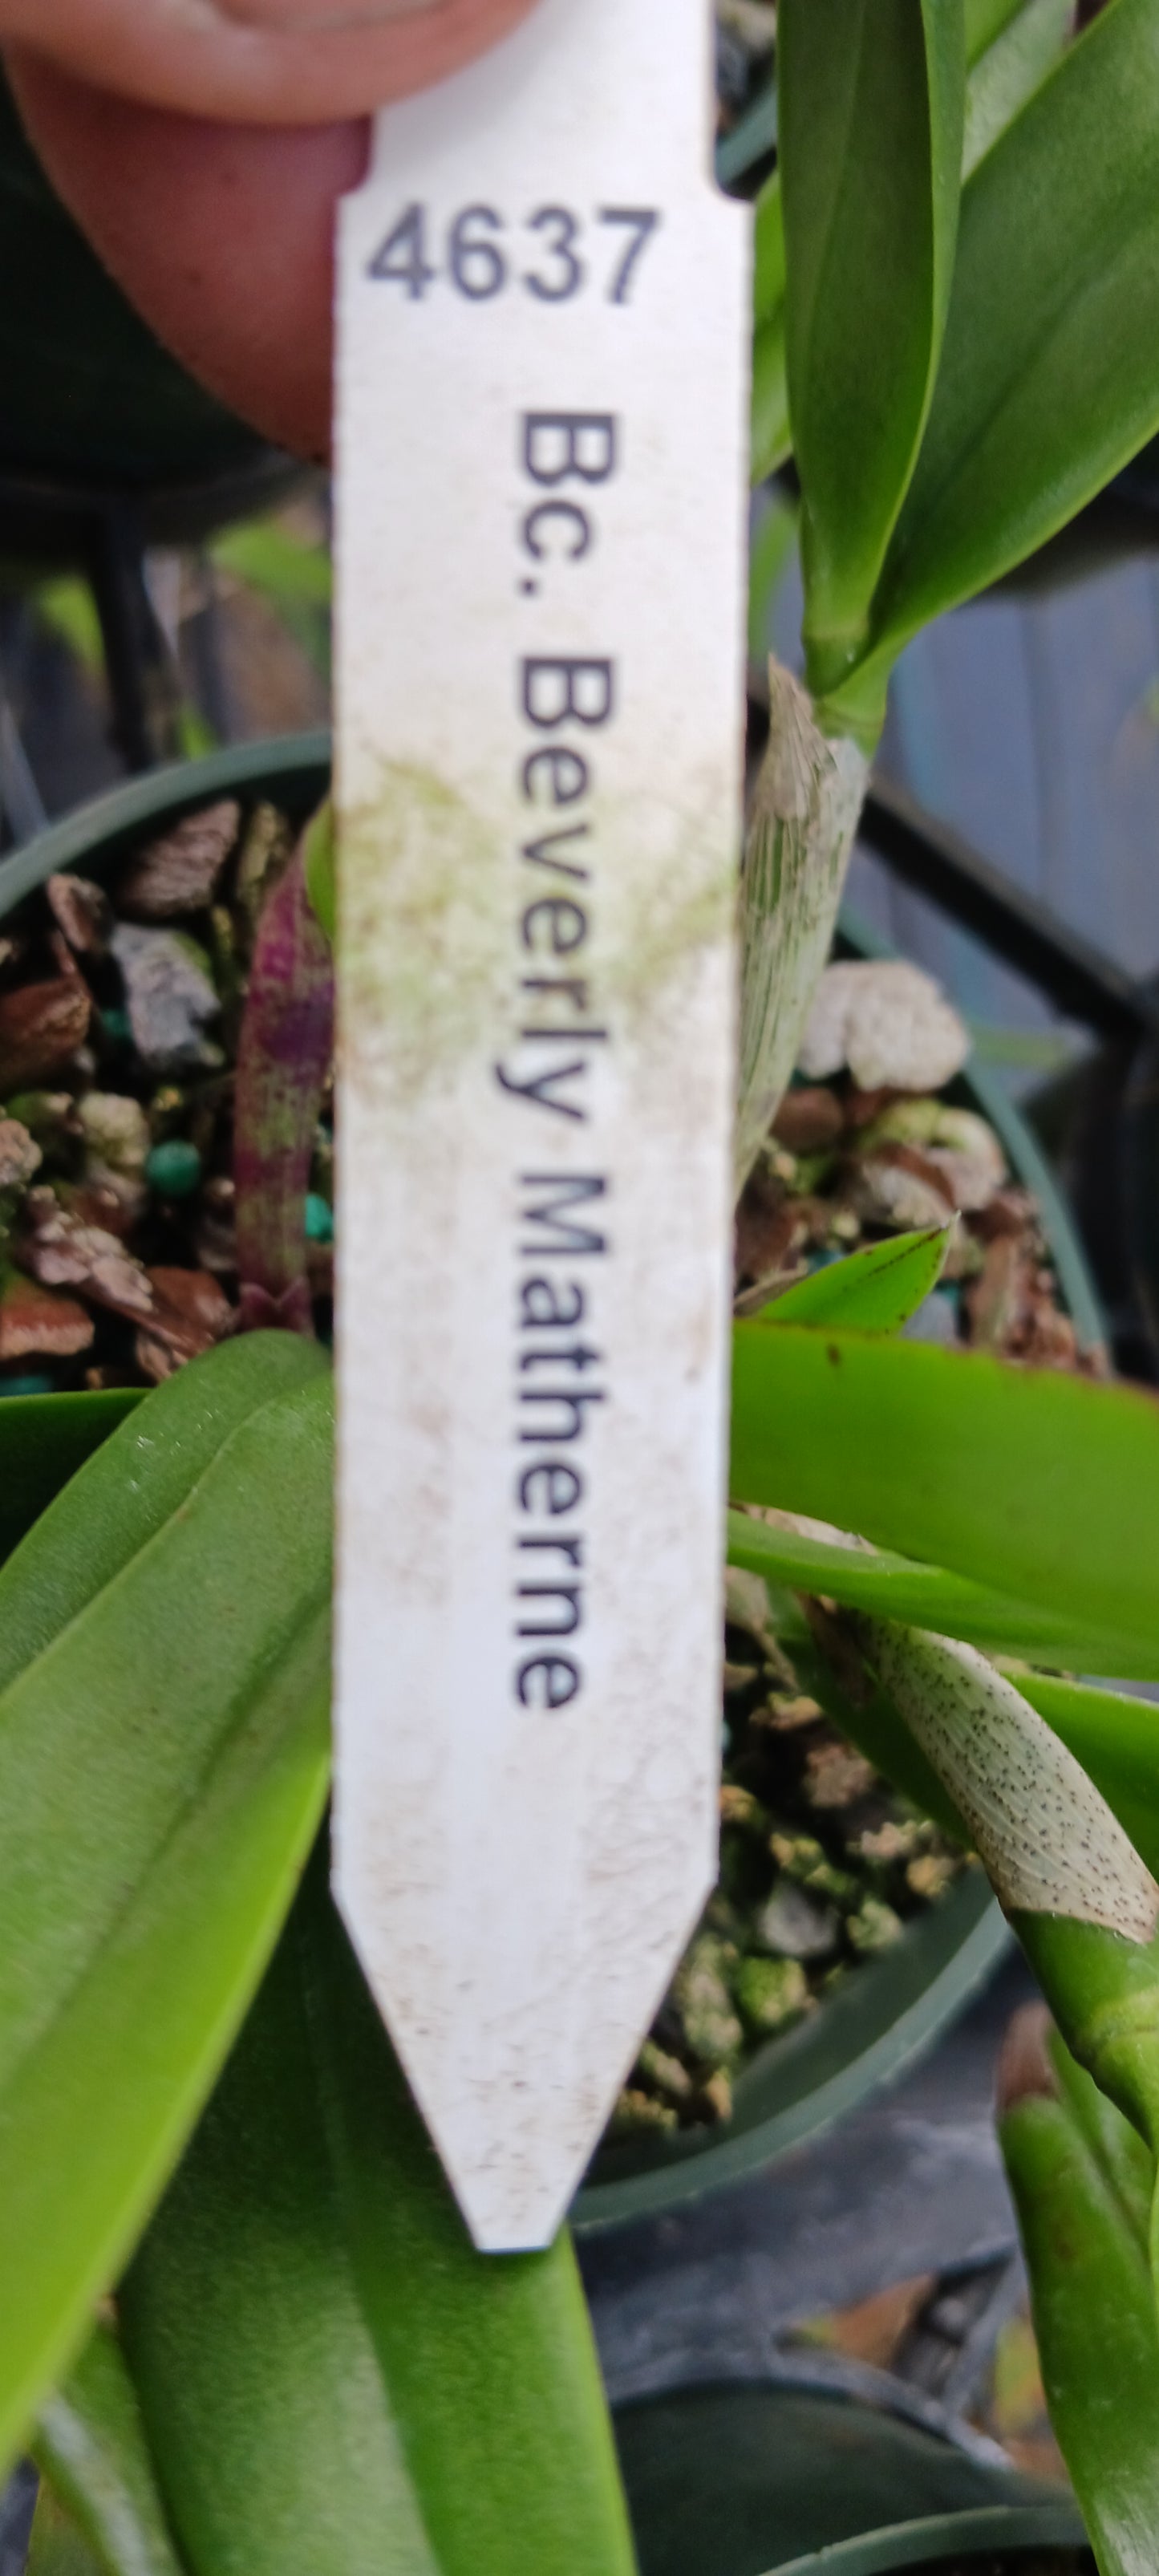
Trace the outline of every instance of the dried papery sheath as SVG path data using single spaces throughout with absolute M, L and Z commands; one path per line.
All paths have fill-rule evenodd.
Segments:
M 919 1630 L 859 1617 L 854 1624 L 860 1645 L 965 1819 L 1005 1912 L 1048 1914 L 1097 1925 L 1140 1945 L 1150 1942 L 1159 1919 L 1159 1889 L 1105 1801 L 1069 1750 L 1015 1688 L 975 1648 Z
M 740 1059 L 736 1140 L 736 1184 L 742 1189 L 791 1078 L 812 1001 L 826 961 L 869 774 L 868 758 L 852 740 L 828 740 L 817 726 L 808 692 L 774 659 L 770 661 L 770 736 L 749 819 L 740 902 L 741 994 Z

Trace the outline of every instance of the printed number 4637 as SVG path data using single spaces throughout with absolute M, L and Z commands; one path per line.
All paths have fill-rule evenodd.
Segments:
M 511 230 L 501 212 L 486 204 L 469 205 L 454 216 L 445 230 L 445 267 L 433 266 L 429 250 L 431 226 L 428 208 L 416 201 L 405 208 L 368 265 L 370 277 L 401 286 L 412 300 L 420 300 L 443 275 L 457 293 L 472 302 L 489 301 L 516 285 L 542 302 L 560 304 L 594 285 L 609 303 L 630 303 L 641 257 L 663 218 L 655 208 L 604 207 L 598 210 L 591 248 L 587 246 L 592 231 L 574 211 L 559 205 L 543 205 L 516 228 L 524 240 L 513 248 Z

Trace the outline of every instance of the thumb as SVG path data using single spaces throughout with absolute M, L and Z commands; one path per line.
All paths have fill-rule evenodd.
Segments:
M 357 116 L 450 75 L 500 39 L 528 13 L 533 0 L 0 0 L 0 42 L 32 47 L 88 82 L 139 101 L 209 118 L 277 124 L 318 123 Z
M 298 455 L 323 463 L 329 453 L 332 400 L 333 249 L 337 201 L 360 183 L 366 164 L 370 130 L 364 120 L 290 127 L 232 124 L 174 113 L 96 90 L 38 54 L 12 49 L 5 61 L 16 100 L 42 164 L 68 207 L 134 306 L 195 378 L 268 439 Z
M 130 299 L 197 378 L 274 442 L 319 460 L 328 451 L 331 407 L 333 228 L 338 198 L 358 185 L 366 165 L 368 111 L 460 68 L 527 16 L 533 0 L 0 0 L 0 38 L 7 41 L 6 64 L 32 140 L 57 189 Z

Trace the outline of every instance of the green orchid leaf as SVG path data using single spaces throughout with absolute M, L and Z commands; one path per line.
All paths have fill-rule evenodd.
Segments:
M 42 2413 L 31 2448 L 52 2502 L 45 2512 L 45 2525 L 72 2525 L 73 2544 L 93 2552 L 93 2563 L 111 2576 L 182 2576 L 148 2450 L 135 2393 L 116 2334 L 102 2323 L 91 2338 L 66 2386 L 51 2398 Z
M 320 1850 L 235 2054 L 120 2291 L 123 2337 L 169 2509 L 191 2576 L 383 2576 L 512 2576 L 631 2576 L 633 2556 L 586 2311 L 567 2239 L 545 2255 L 497 2258 L 474 2253 L 329 1897 Z
M 757 199 L 755 211 L 753 305 L 754 331 L 752 384 L 750 478 L 754 486 L 771 476 L 792 452 L 792 436 L 789 419 L 784 301 L 786 270 L 784 227 L 779 169 L 773 173 Z M 767 648 L 762 634 L 758 653 Z
M 1076 0 L 1028 0 L 974 67 L 967 82 L 962 180 L 967 180 L 985 155 L 1051 71 L 1073 37 Z
M 1159 205 L 1153 176 L 1159 159 L 1159 0 L 1111 0 L 979 165 L 963 193 L 952 297 L 937 383 L 919 461 L 892 539 L 873 610 L 872 639 L 854 689 L 860 721 L 883 695 L 888 670 L 905 641 L 928 621 L 997 580 L 1060 529 L 1159 429 Z
M 0 1695 L 0 2461 L 7 2462 L 83 2340 L 95 2304 L 127 2256 L 195 2120 L 270 1955 L 325 1799 L 328 1759 L 332 1387 L 319 1355 L 287 1335 L 227 1346 L 157 1392 L 90 1462 L 0 1574 L 0 1633 L 7 1669 Z M 9 1611 L 20 1651 L 10 1654 Z
M 965 69 L 961 0 L 781 0 L 778 23 L 781 178 L 787 258 L 787 368 L 794 448 L 802 488 L 808 677 L 815 695 L 831 690 L 864 648 L 871 601 L 915 465 L 931 400 L 949 300 L 960 185 Z
M 757 1321 L 771 1326 L 790 1322 L 819 1328 L 833 1326 L 874 1334 L 893 1334 L 915 1313 L 938 1283 L 956 1231 L 953 1222 L 944 1227 L 902 1234 L 880 1244 L 872 1244 L 790 1286 L 761 1311 Z
M 1004 0 L 988 0 L 985 12 L 972 11 L 967 0 L 967 40 L 973 16 L 993 29 L 972 49 L 968 40 L 962 170 L 967 177 L 1047 75 L 1074 32 L 1074 0 Z M 787 373 L 784 306 L 786 277 L 783 205 L 779 169 L 773 172 L 755 203 L 754 319 L 751 480 L 756 485 L 775 472 L 792 452 Z
M 193 1484 L 231 1435 L 259 1406 L 329 1371 L 323 1353 L 295 1336 L 267 1332 L 228 1342 L 148 1395 L 145 1413 L 132 1420 L 122 1413 L 89 1439 L 93 1454 L 31 1527 L 19 1551 L 0 1572 L 0 1692 L 131 1560 L 184 1503 Z M 43 1399 L 47 1408 L 105 1404 L 103 1397 Z M 54 1435 L 55 1416 L 32 1425 L 29 1437 Z M 4 1411 L 0 1408 L 0 1458 L 6 1461 Z M 135 1396 L 129 1409 L 134 1416 L 145 1398 Z
M 63 1486 L 143 1399 L 135 1390 L 96 1393 L 9 1397 L 0 1400 L 0 1561 L 7 1557 Z
M 1011 1368 L 989 1358 L 866 1336 L 748 1323 L 734 1327 L 731 1486 L 736 1500 L 807 1514 L 958 1574 L 1108 1641 L 1088 1670 L 1111 1674 L 1128 1660 L 1138 1678 L 1159 1676 L 1159 1402 L 1139 1389 L 1092 1383 L 1071 1375 Z
M 964 22 L 966 61 L 971 69 L 993 44 L 1004 28 L 1020 12 L 1026 0 L 964 0 Z
M 1159 1756 L 1159 1708 L 1154 1703 L 1047 1674 L 1016 1674 L 1018 1687 L 1080 1761 L 1108 1801 L 1153 1875 L 1159 1880 L 1159 1803 L 1154 1795 Z
M 1018 2214 L 1031 2283 L 1034 2324 L 1051 2419 L 1081 2506 L 1102 2576 L 1151 2576 L 1159 2527 L 1159 2329 L 1146 2245 L 1137 2232 L 1134 2181 L 1123 2184 L 1135 2152 L 1123 2122 L 1121 2144 L 1112 2148 L 1099 2113 L 1100 2145 L 1093 2143 L 1093 2120 L 1082 2118 L 1058 2072 L 1062 2053 L 1056 2040 L 1047 2054 L 1024 2037 L 1018 2067 L 1013 2034 L 1006 2056 L 1006 2098 L 998 2130 Z
M 1049 2040 L 1050 2058 L 1061 2098 L 1119 2202 L 1123 2215 L 1141 2247 L 1148 2247 L 1156 2176 L 1154 2160 L 1136 2131 L 1096 2085 L 1092 2077 L 1073 2058 L 1057 2032 Z
M 37 2500 L 30 2541 L 26 2576 L 111 2576 L 108 2564 L 96 2555 L 72 2518 L 59 2503 L 48 2484 L 42 2483 Z
M 1094 1923 L 1045 1913 L 1011 1910 L 1009 1919 L 1070 2052 L 1135 2129 L 1154 2157 L 1159 2146 L 1159 1935 L 1145 1942 L 1126 1939 Z M 1159 2215 L 1153 2200 L 1150 2221 L 1150 2256 L 1153 2279 L 1159 2257 L 1156 2239 Z
M 303 866 L 307 899 L 327 941 L 333 947 L 336 935 L 337 905 L 335 818 L 332 802 L 328 797 L 310 820 L 303 836 Z
M 750 432 L 750 479 L 754 486 L 766 481 L 792 453 L 792 436 L 789 419 L 785 350 L 785 320 L 783 308 L 756 330 L 753 347 Z
M 1071 1616 L 1019 1602 L 944 1569 L 888 1551 L 852 1549 L 785 1526 L 772 1525 L 733 1510 L 727 1524 L 727 1561 L 785 1590 L 827 1597 L 844 1607 L 963 1640 L 996 1657 L 1090 1671 L 1109 1655 L 1119 1667 L 1117 1679 L 1148 1679 L 1155 1662 L 1154 1649 L 1124 1647 Z
M 753 319 L 756 326 L 773 319 L 780 311 L 784 301 L 786 278 L 786 259 L 780 168 L 774 170 L 756 198 L 754 211 Z

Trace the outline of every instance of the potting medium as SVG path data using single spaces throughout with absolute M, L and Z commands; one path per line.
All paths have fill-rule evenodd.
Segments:
M 3 1204 L 8 1272 L 0 1313 L 0 1385 L 11 1391 L 144 1388 L 239 1324 L 232 1108 L 237 1046 L 257 919 L 283 874 L 295 836 L 325 790 L 328 754 L 322 740 L 233 751 L 117 790 L 0 865 L 0 1046 L 25 1048 L 0 1081 L 11 1176 Z M 817 2129 L 926 2046 L 984 1977 L 1007 1936 L 981 1874 L 902 1803 L 832 1729 L 797 1680 L 762 1585 L 731 1576 L 720 1721 L 724 1753 L 720 1882 L 628 2083 L 577 2209 L 580 2226 L 600 2225 L 702 2193 Z M 1089 1367 L 1092 1326 L 1059 1291 L 1059 1270 L 1083 1280 L 1082 1257 L 1054 1207 L 1026 1183 L 1036 1168 L 1017 1121 L 958 1076 L 942 1097 L 868 1104 L 847 1072 L 791 1092 L 741 1211 L 737 1274 L 741 1298 L 909 1223 L 911 1182 L 944 1217 L 955 1185 L 985 1202 L 963 1213 L 957 1254 L 919 1329 Z M 331 1101 L 323 1086 L 301 1219 L 313 1330 L 329 1333 L 333 1221 Z M 896 1158 L 894 1134 L 915 1116 L 926 1141 Z M 178 960 L 177 977 L 144 976 L 141 957 Z

